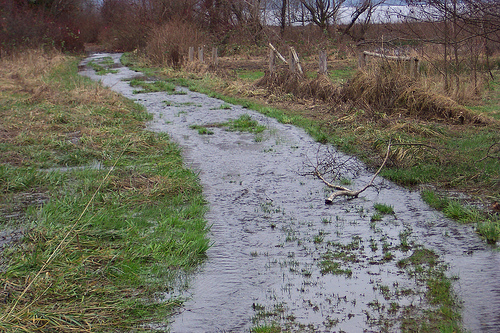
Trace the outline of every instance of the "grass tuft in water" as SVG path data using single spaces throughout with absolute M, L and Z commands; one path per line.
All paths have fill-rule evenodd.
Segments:
M 383 215 L 394 215 L 395 213 L 393 207 L 389 205 L 379 203 L 375 203 L 373 206 L 376 211 Z
M 189 128 L 194 129 L 198 131 L 198 134 L 203 135 L 213 135 L 214 133 L 213 131 L 209 130 L 206 126 L 198 125 L 190 125 Z
M 229 131 L 237 131 L 255 133 L 260 133 L 262 132 L 267 128 L 263 125 L 259 125 L 257 121 L 252 119 L 250 115 L 244 114 L 237 119 L 228 121 L 228 122 L 221 124 Z
M 143 93 L 155 92 L 159 92 L 166 91 L 171 93 L 175 92 L 175 84 L 167 82 L 162 80 L 151 82 L 139 79 L 132 79 L 129 83 L 131 87 L 139 87 L 143 89 L 139 90 L 134 90 L 134 94 Z

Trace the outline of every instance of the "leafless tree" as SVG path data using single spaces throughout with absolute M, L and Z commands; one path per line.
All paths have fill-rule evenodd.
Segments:
M 349 22 L 341 32 L 345 35 L 349 35 L 353 40 L 358 41 L 363 39 L 371 23 L 372 16 L 377 7 L 383 4 L 386 0 L 359 0 L 354 2 L 354 11 L 351 17 Z M 359 27 L 355 32 L 353 28 L 357 25 Z
M 300 0 L 302 4 L 307 11 L 309 15 L 309 20 L 315 24 L 323 31 L 328 32 L 328 29 L 331 24 L 337 24 L 337 22 L 339 11 L 342 5 L 346 0 Z

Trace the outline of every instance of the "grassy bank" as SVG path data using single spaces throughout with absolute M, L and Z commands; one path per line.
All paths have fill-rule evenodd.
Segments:
M 473 223 L 477 225 L 477 231 L 488 243 L 496 243 L 500 238 L 500 219 L 491 208 L 495 202 L 500 202 L 500 162 L 498 151 L 500 146 L 498 102 L 500 91 L 497 79 L 489 82 L 485 87 L 482 101 L 475 97 L 471 105 L 462 105 L 436 92 L 440 83 L 424 77 L 418 82 L 399 74 L 398 68 L 395 75 L 376 68 L 367 74 L 353 71 L 353 61 L 334 61 L 328 83 L 321 77 L 289 84 L 295 79 L 286 76 L 268 79 L 266 85 L 262 85 L 261 68 L 245 69 L 247 59 L 229 59 L 225 69 L 225 58 L 219 59 L 219 68 L 213 70 L 208 65 L 190 64 L 183 70 L 150 67 L 140 59 L 125 57 L 124 61 L 135 66 L 145 73 L 233 103 L 249 107 L 269 116 L 277 118 L 280 122 L 293 124 L 304 128 L 319 142 L 330 142 L 344 152 L 357 155 L 375 170 L 382 162 L 388 142 L 392 142 L 391 155 L 381 175 L 403 186 L 425 189 L 425 193 L 433 192 L 432 196 L 424 195 L 424 199 L 435 208 L 443 210 L 446 215 L 463 223 Z M 450 212 L 460 205 L 462 213 L 458 215 Z M 442 203 L 437 205 L 428 200 L 433 197 Z M 232 71 L 236 73 L 245 72 L 244 78 L 237 74 L 231 75 Z M 400 86 L 409 88 L 400 92 Z M 396 101 L 396 93 L 402 94 Z M 304 67 L 312 67 L 305 62 Z M 343 77 L 340 82 L 335 77 Z
M 150 117 L 141 107 L 77 74 L 78 59 L 30 50 L 12 59 L 2 59 L 0 69 L 0 107 L 2 118 L 0 129 L 0 220 L 3 236 L 15 238 L 14 242 L 4 244 L 1 254 L 0 331 L 95 331 L 118 332 L 140 330 L 148 323 L 162 321 L 182 300 L 165 298 L 164 292 L 182 287 L 182 276 L 201 261 L 208 246 L 204 216 L 205 207 L 196 175 L 183 168 L 179 149 L 166 136 L 145 131 L 145 123 Z

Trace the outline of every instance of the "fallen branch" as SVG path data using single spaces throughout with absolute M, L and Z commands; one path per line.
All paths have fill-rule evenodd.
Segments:
M 288 64 L 287 60 L 283 57 L 275 47 L 270 43 L 269 42 L 269 46 L 273 52 L 275 52 L 279 59 L 283 61 L 286 64 Z
M 351 190 L 345 187 L 340 186 L 332 184 L 326 181 L 322 175 L 316 170 L 315 170 L 314 174 L 326 184 L 327 186 L 338 190 L 338 191 L 332 193 L 329 197 L 325 199 L 325 204 L 332 204 L 334 199 L 339 196 L 344 196 L 357 197 L 361 193 L 367 189 L 368 187 L 372 186 L 375 179 L 385 165 L 388 159 L 390 152 L 391 142 L 389 142 L 384 160 L 382 164 L 367 185 L 361 189 L 356 191 Z

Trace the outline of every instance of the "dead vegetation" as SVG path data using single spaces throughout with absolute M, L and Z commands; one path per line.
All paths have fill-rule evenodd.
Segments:
M 369 110 L 368 114 L 383 113 L 388 117 L 407 118 L 423 121 L 441 121 L 458 124 L 470 123 L 475 124 L 487 124 L 495 121 L 483 115 L 475 114 L 448 97 L 439 94 L 422 85 L 420 81 L 398 70 L 398 66 L 392 66 L 385 64 L 372 71 L 358 70 L 354 76 L 343 85 L 333 83 L 326 75 L 319 75 L 313 79 L 307 79 L 303 76 L 286 70 L 273 73 L 266 72 L 266 75 L 254 85 L 259 88 L 264 87 L 274 93 L 289 93 L 298 98 L 310 99 L 328 104 L 331 109 L 341 109 L 342 105 L 349 108 L 354 104 Z

